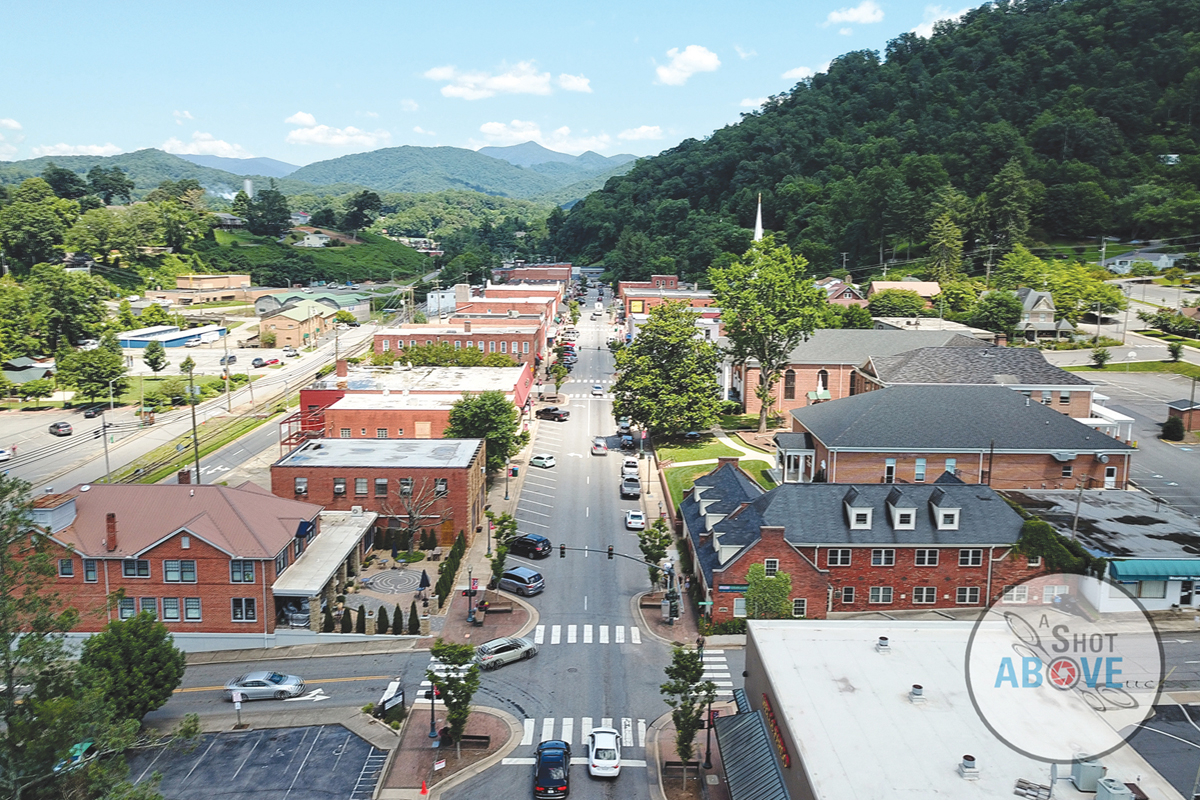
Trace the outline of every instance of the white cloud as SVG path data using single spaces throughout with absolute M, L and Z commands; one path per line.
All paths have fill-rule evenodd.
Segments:
M 409 99 L 404 99 L 400 101 L 400 106 L 403 111 L 412 112 L 419 110 L 419 105 L 416 101 Z
M 763 106 L 768 101 L 769 97 L 761 97 L 757 98 L 745 98 L 740 103 L 740 107 L 755 108 Z
M 6 158 L 15 155 L 17 151 L 17 147 L 6 142 L 0 141 L 0 157 Z
M 701 72 L 711 72 L 717 70 L 721 63 L 717 55 L 703 46 L 697 45 L 689 45 L 681 51 L 677 48 L 673 48 L 667 52 L 667 56 L 671 59 L 669 64 L 657 66 L 656 71 L 659 82 L 668 85 L 683 85 L 694 74 Z
M 379 113 L 371 111 L 363 112 L 366 117 L 371 118 L 379 118 Z
M 744 60 L 751 58 L 757 55 L 756 51 L 752 49 L 746 50 L 739 46 L 735 45 L 735 50 L 740 58 Z
M 848 36 L 853 33 L 853 29 L 849 27 L 846 27 L 839 29 L 839 34 L 844 36 Z
M 812 77 L 815 73 L 813 69 L 804 66 L 800 66 L 785 72 L 780 76 L 784 79 L 795 80 L 804 80 Z
M 864 0 L 859 5 L 851 8 L 845 8 L 830 12 L 827 17 L 825 25 L 838 24 L 868 24 L 881 22 L 884 18 L 884 12 L 874 0 Z
M 159 148 L 169 153 L 180 154 L 210 155 L 233 158 L 249 158 L 253 155 L 237 144 L 231 143 L 215 138 L 212 134 L 198 131 L 192 133 L 191 142 L 185 142 L 173 137 L 164 142 Z
M 12 130 L 21 130 L 22 128 L 21 124 L 14 119 L 8 118 L 0 118 L 0 128 Z
M 534 141 L 552 150 L 577 154 L 587 150 L 600 150 L 608 148 L 613 140 L 606 134 L 573 136 L 570 127 L 564 126 L 544 135 L 536 122 L 514 120 L 509 123 L 489 122 L 480 126 L 480 130 L 487 141 L 471 143 L 477 148 L 486 145 L 497 145 L 501 146 Z
M 582 75 L 571 75 L 563 73 L 559 75 L 557 81 L 559 87 L 565 90 L 589 93 L 593 91 L 590 86 L 590 80 Z
M 617 138 L 621 140 L 631 141 L 662 139 L 662 130 L 660 126 L 643 125 L 636 128 L 627 129 L 618 134 Z
M 41 146 L 32 148 L 33 157 L 50 156 L 80 155 L 103 156 L 110 156 L 123 152 L 121 148 L 111 143 L 100 145 L 70 145 L 63 143 Z
M 173 113 L 177 125 L 183 125 L 185 120 L 193 120 L 194 118 L 190 112 L 186 110 L 175 110 Z
M 927 38 L 932 36 L 934 27 L 937 22 L 945 20 L 957 21 L 970 10 L 970 7 L 964 8 L 956 12 L 952 12 L 947 8 L 940 6 L 926 6 L 924 10 L 924 21 L 911 31 L 920 37 Z
M 291 124 L 303 127 L 312 127 L 316 125 L 316 119 L 311 113 L 299 111 L 284 120 L 285 124 Z
M 419 126 L 416 126 L 412 129 L 415 133 L 423 135 L 436 136 L 436 132 L 426 130 Z
M 453 66 L 437 67 L 426 71 L 423 77 L 448 84 L 440 90 L 444 96 L 472 100 L 477 100 L 500 94 L 531 94 L 546 95 L 551 93 L 551 75 L 547 72 L 538 72 L 532 61 L 522 61 L 502 72 L 492 74 L 482 71 L 461 71 Z

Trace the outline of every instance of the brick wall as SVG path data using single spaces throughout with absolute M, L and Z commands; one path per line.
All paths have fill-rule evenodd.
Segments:
M 809 406 L 807 393 L 817 389 L 819 373 L 824 370 L 827 377 L 826 389 L 830 392 L 831 399 L 835 400 L 850 396 L 851 378 L 855 369 L 849 365 L 790 364 L 786 367 L 773 389 L 775 408 L 785 415 L 792 410 Z M 762 405 L 756 393 L 760 378 L 760 369 L 756 366 L 734 367 L 742 377 L 742 395 L 747 414 L 759 414 Z M 786 375 L 789 369 L 795 372 L 793 397 L 788 398 Z M 861 376 L 856 382 L 862 384 Z
M 374 351 L 378 353 L 401 350 L 406 347 L 423 346 L 429 343 L 449 342 L 458 348 L 472 346 L 482 350 L 486 353 L 501 352 L 511 356 L 519 363 L 527 363 L 539 356 L 544 357 L 545 338 L 539 326 L 507 331 L 492 330 L 487 326 L 480 326 L 468 331 L 448 332 L 444 331 L 423 330 L 419 327 L 375 334 Z M 513 354 L 514 343 L 520 352 Z
M 704 308 L 714 305 L 715 301 L 713 298 L 699 297 L 692 298 L 682 297 L 641 296 L 634 298 L 624 297 L 624 308 L 626 315 L 648 313 L 650 309 L 668 302 L 677 302 L 681 300 L 688 301 L 691 308 Z
M 328 438 L 342 438 L 342 429 L 348 430 L 351 438 L 443 438 L 444 429 L 448 426 L 450 409 L 445 407 L 431 409 L 409 408 L 344 409 L 330 408 L 325 411 L 325 421 L 324 436 Z M 387 433 L 382 437 L 377 434 L 382 429 Z
M 659 289 L 674 290 L 678 289 L 678 277 L 671 275 L 652 275 L 648 281 L 618 281 L 616 295 L 619 298 L 623 298 L 626 290 L 633 289 Z

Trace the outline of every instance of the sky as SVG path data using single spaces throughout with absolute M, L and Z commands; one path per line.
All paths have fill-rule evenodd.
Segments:
M 559 152 L 654 155 L 689 138 L 703 138 L 819 71 L 845 52 L 867 49 L 883 52 L 888 41 L 909 30 L 928 36 L 936 20 L 955 18 L 977 3 L 940 5 L 914 0 L 806 0 L 730 3 L 710 0 L 641 2 L 557 3 L 522 0 L 414 4 L 400 0 L 343 0 L 339 2 L 252 0 L 193 3 L 9 0 L 2 15 L 6 34 L 0 57 L 0 161 L 73 154 L 108 155 L 151 147 L 173 152 L 239 157 L 268 157 L 299 165 L 353 153 L 404 145 L 476 148 L 533 141 Z

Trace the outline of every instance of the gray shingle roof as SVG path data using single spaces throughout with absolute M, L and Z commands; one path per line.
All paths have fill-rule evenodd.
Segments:
M 986 347 L 988 343 L 953 331 L 915 331 L 860 329 L 819 329 L 806 341 L 798 345 L 789 356 L 789 363 L 800 364 L 848 364 L 857 366 L 872 356 L 888 356 L 923 347 Z
M 869 358 L 868 369 L 886 385 L 909 384 L 952 384 L 1050 386 L 1091 386 L 1090 382 L 1075 373 L 1068 372 L 1048 362 L 1040 351 L 1026 348 L 993 347 L 977 348 L 949 347 L 924 347 L 895 355 Z
M 732 800 L 790 800 L 790 795 L 783 780 L 781 770 L 775 758 L 775 747 L 761 711 L 718 717 L 714 726 L 726 776 L 729 793 Z
M 985 451 L 994 443 L 996 451 L 1057 452 L 1123 451 L 1133 448 L 1022 395 L 1005 387 L 944 385 L 932 386 L 894 386 L 791 411 L 792 417 L 830 449 L 852 449 L 876 451 Z

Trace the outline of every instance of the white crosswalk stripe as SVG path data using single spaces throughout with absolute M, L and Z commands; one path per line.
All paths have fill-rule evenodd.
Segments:
M 595 644 L 606 645 L 611 643 L 641 645 L 640 629 L 632 626 L 617 626 L 586 624 L 580 625 L 550 625 L 540 624 L 535 626 L 532 637 L 534 645 L 547 645 L 547 627 L 549 627 L 549 645 L 570 644 Z M 708 660 L 706 655 L 706 666 Z
M 621 723 L 621 727 L 622 747 L 628 748 L 633 746 L 633 720 L 630 718 L 622 718 Z
M 623 644 L 625 640 L 625 628 L 622 626 L 615 626 L 614 630 L 615 640 L 616 644 Z
M 567 628 L 567 643 L 572 644 L 576 643 L 577 639 L 577 625 L 569 625 Z
M 600 644 L 609 644 L 609 626 L 605 625 L 601 625 L 599 633 L 600 633 Z
M 561 625 L 553 625 L 551 628 L 551 644 L 556 645 L 560 643 L 561 639 Z
M 641 645 L 640 629 L 634 627 L 630 628 L 631 643 L 637 645 Z
M 612 727 L 612 722 L 613 722 L 612 718 L 601 718 L 601 727 L 610 728 Z
M 641 748 L 645 748 L 645 743 L 647 727 L 646 723 L 644 719 L 639 719 L 637 722 L 637 746 Z
M 554 739 L 560 739 L 573 744 L 586 745 L 589 736 L 595 727 L 616 728 L 620 734 L 623 748 L 639 747 L 644 748 L 646 744 L 647 722 L 644 718 L 623 717 L 619 718 L 600 718 L 598 727 L 594 725 L 595 717 L 579 717 L 578 736 L 576 740 L 576 719 L 572 717 L 560 718 L 548 717 L 541 719 L 540 737 L 535 735 L 538 727 L 538 720 L 534 718 L 527 718 L 522 721 L 523 731 L 520 744 L 527 746 Z
M 523 721 L 524 730 L 520 745 L 532 745 L 535 731 L 535 722 L 532 718 L 528 718 Z
M 583 641 L 586 645 L 592 643 L 593 639 L 593 625 L 589 624 L 585 624 L 583 627 Z
M 724 651 L 704 651 L 703 656 L 703 679 L 712 681 L 717 688 L 716 692 L 717 696 L 732 696 L 733 680 L 727 680 L 732 677 Z
M 545 625 L 537 625 L 535 629 L 534 642 L 536 645 L 540 645 L 544 644 L 545 638 Z
M 587 744 L 587 739 L 593 729 L 592 718 L 590 717 L 583 717 L 581 720 L 581 735 L 580 744 Z
M 464 674 L 469 667 L 455 667 L 444 664 L 431 656 L 429 665 L 427 669 L 436 675 L 443 676 L 457 674 Z M 432 686 L 431 682 L 426 678 L 420 682 L 417 700 L 425 700 L 425 692 L 430 690 Z M 443 705 L 443 701 L 439 698 L 434 698 L 434 705 Z
M 561 739 L 569 743 L 572 741 L 574 718 L 563 718 L 561 726 Z
M 545 718 L 543 722 L 540 742 L 541 741 L 547 741 L 553 739 L 555 718 Z

